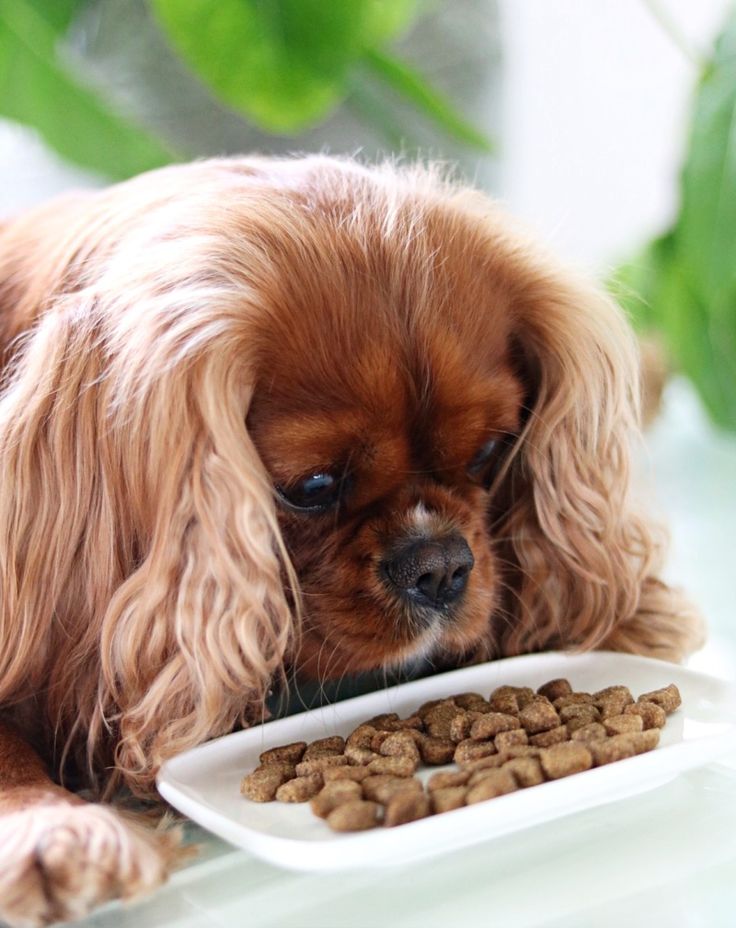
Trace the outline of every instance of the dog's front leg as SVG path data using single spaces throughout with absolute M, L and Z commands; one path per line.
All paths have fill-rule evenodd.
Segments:
M 110 806 L 87 803 L 53 783 L 39 757 L 11 726 L 0 722 L 0 922 L 21 928 L 77 919 L 101 903 L 114 898 L 131 898 L 152 890 L 165 880 L 177 854 L 178 836 L 169 832 L 158 832 L 118 813 Z

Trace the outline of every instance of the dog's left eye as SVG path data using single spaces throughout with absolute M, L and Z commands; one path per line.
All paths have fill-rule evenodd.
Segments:
M 291 486 L 287 487 L 277 486 L 277 491 L 282 500 L 288 507 L 301 512 L 320 512 L 330 508 L 338 502 L 341 490 L 341 481 L 335 476 L 328 472 L 320 472 L 309 475 Z
M 502 454 L 504 443 L 502 439 L 490 439 L 481 447 L 468 464 L 467 469 L 468 476 L 474 481 L 488 487 L 492 482 L 503 456 Z

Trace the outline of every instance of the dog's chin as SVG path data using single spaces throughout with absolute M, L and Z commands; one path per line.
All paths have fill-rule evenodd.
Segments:
M 344 636 L 338 644 L 312 631 L 304 634 L 298 656 L 293 664 L 299 679 L 327 682 L 347 675 L 384 670 L 393 673 L 398 672 L 409 675 L 420 668 L 437 661 L 444 665 L 455 655 L 462 655 L 478 644 L 477 635 L 460 632 L 440 613 L 430 622 L 425 621 L 423 629 L 407 635 L 401 640 L 381 641 L 378 637 L 368 641 L 363 637 Z

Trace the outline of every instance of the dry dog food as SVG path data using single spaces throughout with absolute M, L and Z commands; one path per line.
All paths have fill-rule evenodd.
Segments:
M 556 679 L 543 684 L 535 691 L 528 687 L 500 686 L 489 695 L 466 693 L 427 702 L 404 720 L 395 713 L 385 713 L 361 723 L 345 738 L 338 735 L 275 747 L 260 754 L 260 765 L 242 779 L 241 794 L 254 801 L 310 802 L 311 811 L 338 832 L 360 831 L 378 826 L 392 827 L 497 797 L 631 757 L 656 747 L 667 716 L 681 705 L 680 693 L 674 684 L 641 695 L 637 700 L 624 685 L 608 686 L 594 693 L 576 692 L 568 680 Z M 431 775 L 425 786 L 416 774 L 419 765 L 436 766 L 454 763 L 456 768 Z

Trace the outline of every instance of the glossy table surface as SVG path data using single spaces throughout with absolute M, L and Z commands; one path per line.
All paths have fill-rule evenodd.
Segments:
M 82 923 L 90 928 L 233 926 L 292 928 L 435 926 L 482 924 L 579 928 L 618 926 L 731 926 L 736 924 L 736 755 L 684 774 L 654 790 L 414 866 L 334 875 L 314 875 L 281 871 L 192 828 L 192 837 L 202 842 L 202 854 L 152 897 L 131 906 L 110 905 Z M 734 604 L 736 512 L 736 439 L 715 432 L 705 420 L 688 386 L 675 381 L 668 389 L 663 414 L 648 434 L 642 469 L 660 512 L 671 524 L 672 546 L 666 574 L 688 589 L 707 617 L 710 632 L 707 646 L 690 660 L 691 667 L 736 680 L 736 618 Z

